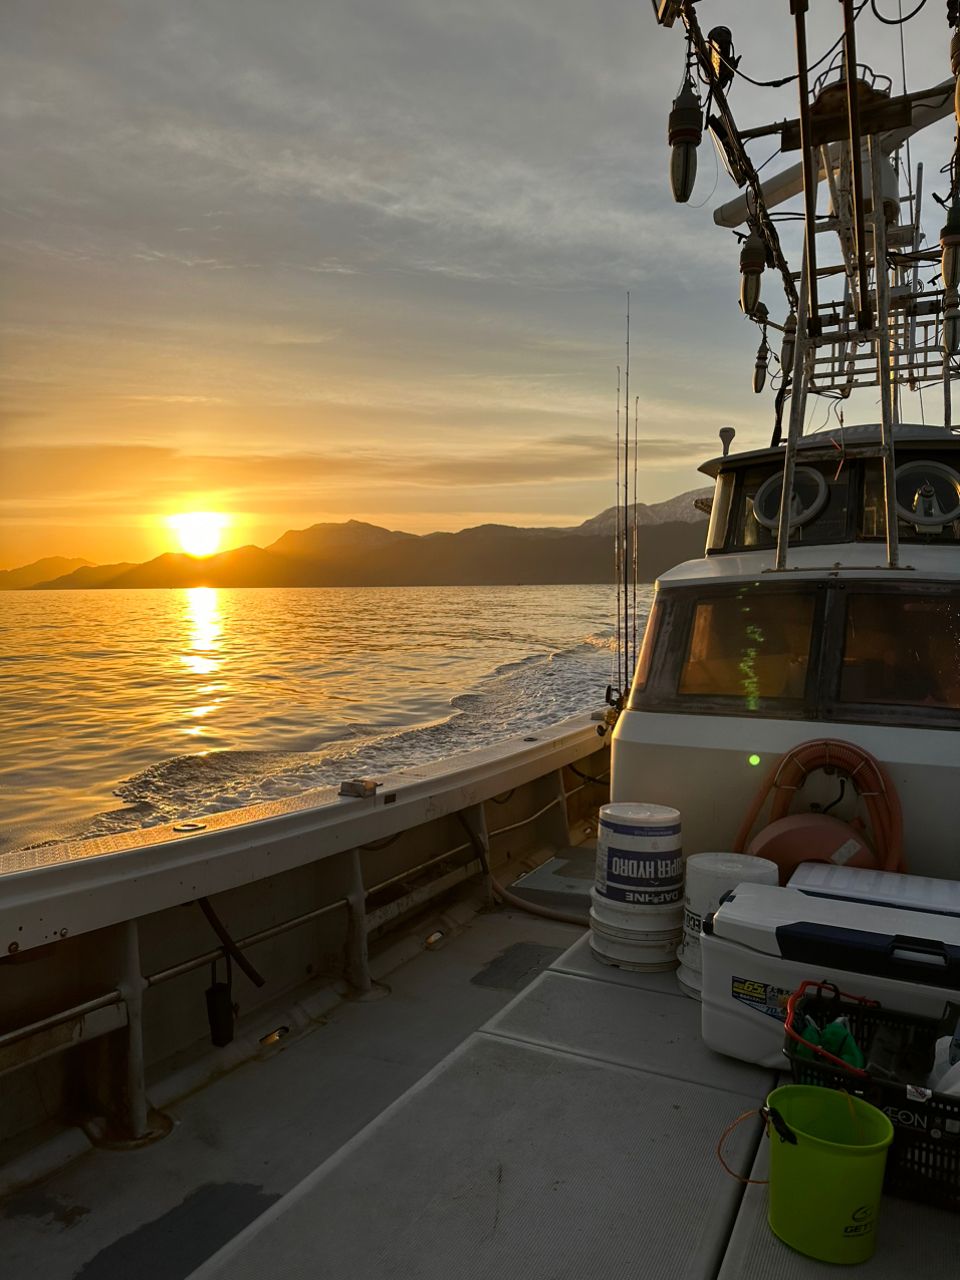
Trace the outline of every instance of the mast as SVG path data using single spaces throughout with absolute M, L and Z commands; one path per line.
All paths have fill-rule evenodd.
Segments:
M 889 327 L 889 285 L 886 255 L 886 224 L 883 202 L 879 149 L 876 137 L 871 137 L 869 145 L 871 173 L 874 270 L 876 297 L 876 346 L 879 384 L 881 392 L 881 454 L 883 469 L 887 560 L 888 568 L 897 568 L 899 563 L 899 536 L 896 495 L 894 429 L 897 413 L 896 385 L 892 375 Z
M 654 0 L 659 23 L 670 27 L 678 18 L 686 29 L 688 54 L 719 115 L 706 120 L 727 170 L 742 192 L 713 213 L 716 224 L 749 233 L 740 252 L 742 313 L 766 333 L 768 327 L 784 332 L 782 383 L 776 390 L 776 447 L 785 398 L 790 397 L 774 570 L 787 571 L 797 456 L 809 396 L 826 398 L 827 414 L 862 388 L 879 389 L 879 443 L 870 448 L 883 472 L 887 567 L 895 570 L 900 562 L 896 483 L 896 446 L 902 394 L 941 384 L 946 429 L 952 424 L 951 386 L 960 340 L 960 126 L 950 163 L 946 221 L 936 246 L 920 234 L 923 169 L 918 165 L 916 187 L 910 191 L 912 174 L 899 161 L 899 151 L 915 133 L 955 112 L 960 124 L 960 2 L 948 3 L 953 77 L 922 91 L 893 94 L 891 80 L 858 63 L 855 24 L 866 5 L 840 0 L 841 33 L 832 46 L 811 61 L 807 43 L 808 0 L 781 0 L 782 13 L 792 15 L 797 53 L 796 74 L 756 81 L 741 71 L 728 27 L 701 32 L 694 0 Z M 798 81 L 799 116 L 739 131 L 728 98 L 748 84 L 772 88 Z M 795 273 L 785 260 L 772 209 L 800 195 L 804 230 L 801 270 Z M 800 151 L 800 162 L 762 179 L 747 154 L 747 142 L 779 135 L 781 152 Z M 760 279 L 766 265 L 778 268 L 788 314 L 781 323 L 759 299 Z M 685 119 L 667 135 L 672 146 L 694 147 L 700 142 L 696 122 Z M 818 185 L 823 178 L 830 191 L 831 213 L 817 216 Z M 899 23 L 903 69 L 903 29 L 923 6 L 913 8 Z M 839 255 L 831 262 L 826 231 L 835 234 Z M 692 192 L 692 179 L 675 198 L 687 202 Z M 809 73 L 832 57 L 813 84 Z M 905 171 L 908 191 L 901 201 L 899 185 Z M 754 390 L 761 394 L 765 379 L 755 377 Z M 901 208 L 910 207 L 910 219 L 901 221 Z M 943 260 L 938 284 L 935 265 Z M 840 47 L 841 67 L 833 70 Z

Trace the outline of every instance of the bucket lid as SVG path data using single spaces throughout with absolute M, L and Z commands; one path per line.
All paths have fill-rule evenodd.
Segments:
M 774 861 L 753 855 L 729 852 L 705 852 L 690 855 L 687 860 L 688 875 L 693 868 L 704 872 L 729 873 L 746 877 L 752 872 L 769 876 L 773 872 L 773 882 L 778 879 L 779 871 Z
M 600 809 L 601 819 L 607 818 L 612 821 L 629 822 L 633 821 L 647 825 L 676 825 L 681 820 L 679 811 L 671 807 L 653 804 L 626 802 L 616 802 L 602 805 Z

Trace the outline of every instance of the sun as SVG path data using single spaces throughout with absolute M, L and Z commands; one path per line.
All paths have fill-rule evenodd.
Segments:
M 189 555 L 196 557 L 204 557 L 212 555 L 218 550 L 223 530 L 231 523 L 225 514 L 214 512 L 189 512 L 169 516 L 167 523 L 176 533 L 182 550 Z

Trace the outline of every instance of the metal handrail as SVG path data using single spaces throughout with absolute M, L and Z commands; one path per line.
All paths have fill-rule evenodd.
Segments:
M 238 940 L 236 944 L 237 948 L 243 950 L 308 923 L 336 909 L 349 905 L 349 899 L 343 898 Z M 222 946 L 145 977 L 144 982 L 146 987 L 150 988 L 214 962 L 226 953 Z
M 562 797 L 557 796 L 538 811 L 515 823 L 492 830 L 487 833 L 488 839 L 519 829 L 542 816 L 551 809 L 565 803 L 567 796 L 574 792 L 566 793 Z
M 392 885 L 409 879 L 418 873 L 457 854 L 469 850 L 472 846 L 468 843 L 457 846 L 400 873 L 365 890 L 368 897 Z M 519 829 L 529 824 L 583 789 L 584 783 L 568 791 L 561 797 L 554 798 L 539 810 L 516 822 L 487 832 L 488 839 Z
M 121 993 L 116 990 L 105 995 L 95 998 L 22 1027 L 0 1034 L 0 1049 L 45 1031 L 53 1029 L 75 1019 L 81 1018 L 98 1010 L 124 1003 Z
M 365 890 L 365 896 L 369 897 L 394 884 L 408 880 L 422 871 L 459 853 L 467 851 L 471 848 L 470 843 L 465 843 L 442 853 L 416 866 L 407 869 L 396 875 Z
M 116 990 L 32 1023 L 0 1034 L 0 1049 L 101 1009 L 125 1003 L 123 995 Z M 243 950 L 304 925 L 342 907 L 350 907 L 349 899 L 343 898 L 237 940 L 236 946 Z M 149 989 L 215 962 L 224 955 L 224 947 L 218 947 L 144 977 L 144 988 Z M 367 897 L 401 881 L 406 880 L 431 866 L 471 849 L 470 843 L 463 843 L 364 891 Z M 583 784 L 549 801 L 540 809 L 518 821 L 487 832 L 488 839 L 514 831 L 530 824 L 584 788 Z

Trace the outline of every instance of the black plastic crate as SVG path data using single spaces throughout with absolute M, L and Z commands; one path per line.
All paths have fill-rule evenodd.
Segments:
M 788 1034 L 784 1046 L 795 1083 L 842 1089 L 864 1099 L 885 1113 L 894 1125 L 894 1139 L 887 1158 L 884 1189 L 889 1194 L 960 1212 L 960 1099 L 915 1086 L 889 1082 L 817 1056 L 810 1058 L 799 1053 L 796 1041 Z M 923 1037 L 928 1034 L 931 1049 L 941 1029 L 937 1020 L 886 1010 L 880 1005 L 838 992 L 822 984 L 806 984 L 791 1000 L 787 1028 L 809 1016 L 820 1026 L 841 1015 L 847 1018 L 853 1037 L 865 1050 L 878 1027 L 910 1028 Z M 802 994 L 808 986 L 814 994 Z

